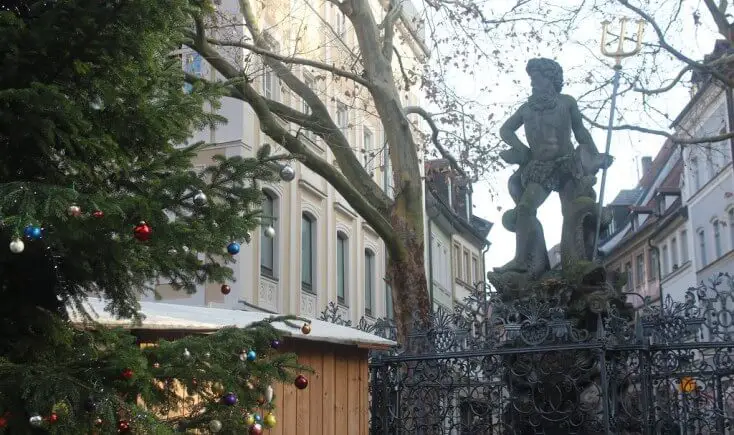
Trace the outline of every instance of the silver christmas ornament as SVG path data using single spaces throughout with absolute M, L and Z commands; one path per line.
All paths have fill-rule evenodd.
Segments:
M 70 216 L 77 217 L 81 215 L 81 208 L 77 205 L 72 205 L 68 207 L 67 212 Z
M 168 250 L 168 254 L 171 255 L 175 255 L 177 254 L 177 250 L 174 248 L 172 248 Z
M 268 385 L 265 392 L 265 398 L 269 404 L 272 400 L 274 395 L 274 391 L 272 386 Z
M 282 180 L 288 182 L 292 181 L 295 177 L 295 170 L 289 165 L 284 165 L 280 170 L 280 176 Z
M 206 204 L 208 199 L 206 195 L 200 190 L 194 195 L 193 199 L 194 203 L 199 206 L 202 206 Z
M 189 350 L 186 347 L 183 352 L 183 354 L 184 358 L 188 359 L 191 358 L 191 354 Z
M 276 232 L 272 225 L 270 225 L 265 229 L 265 233 L 266 237 L 270 238 L 274 238 L 276 234 Z
M 34 415 L 29 418 L 29 422 L 32 426 L 36 427 L 40 427 L 42 425 L 43 421 L 42 417 L 41 416 L 36 414 L 37 415 Z
M 17 254 L 22 253 L 24 250 L 24 242 L 20 239 L 17 238 L 10 242 L 9 248 L 12 253 Z
M 210 421 L 209 426 L 210 431 L 215 433 L 221 431 L 222 427 L 222 423 L 218 420 L 215 419 Z

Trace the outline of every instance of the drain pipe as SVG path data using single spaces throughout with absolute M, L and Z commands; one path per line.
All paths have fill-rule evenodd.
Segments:
M 485 257 L 491 244 L 486 238 L 484 242 L 484 247 L 482 250 L 482 279 L 481 281 L 483 289 L 483 296 L 485 304 L 485 316 L 488 312 L 489 306 L 488 287 L 487 285 L 486 268 L 486 261 Z
M 427 215 L 428 231 L 428 281 L 429 294 L 432 313 L 434 309 L 434 294 L 433 271 L 433 263 L 432 240 L 432 221 L 431 217 Z

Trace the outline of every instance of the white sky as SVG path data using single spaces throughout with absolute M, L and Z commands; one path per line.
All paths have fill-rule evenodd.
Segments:
M 590 55 L 591 50 L 599 53 L 602 18 L 615 18 L 612 14 L 585 20 L 582 28 L 576 31 L 584 37 L 560 50 L 536 48 L 519 50 L 512 56 L 507 56 L 508 60 L 520 62 L 514 75 L 501 75 L 497 79 L 501 84 L 489 95 L 482 95 L 479 89 L 488 83 L 478 80 L 465 80 L 459 77 L 456 81 L 458 92 L 463 95 L 479 96 L 484 103 L 489 105 L 506 106 L 526 98 L 530 91 L 529 81 L 524 72 L 524 64 L 530 58 L 538 55 L 556 59 L 564 68 L 565 76 L 584 74 L 592 69 L 598 73 L 612 76 L 611 59 L 605 67 Z M 496 223 L 488 238 L 492 244 L 486 256 L 487 270 L 503 265 L 514 257 L 515 235 L 502 228 L 501 217 L 503 212 L 514 206 L 506 188 L 508 176 L 517 168 L 513 166 L 494 176 L 495 180 L 477 183 L 474 187 L 475 214 Z M 604 203 L 611 202 L 620 190 L 635 187 L 639 178 L 638 170 L 640 156 L 655 156 L 664 141 L 664 137 L 626 132 L 615 132 L 612 140 L 611 153 L 615 158 L 615 162 L 608 172 Z M 711 32 L 693 26 L 692 15 L 696 5 L 689 5 L 681 13 L 682 31 L 679 38 L 671 39 L 671 43 L 693 58 L 698 59 L 712 50 L 716 36 Z M 544 227 L 547 249 L 560 242 L 562 219 L 557 192 L 552 194 L 539 211 L 538 217 Z M 688 92 L 682 88 L 673 93 L 669 93 L 655 104 L 658 109 L 672 119 L 688 101 Z M 630 108 L 639 102 L 631 98 L 617 99 L 618 108 L 628 124 L 639 120 L 630 112 Z M 680 66 L 679 62 L 668 65 L 650 66 L 659 69 L 662 76 L 672 78 Z M 599 129 L 590 129 L 598 148 L 603 151 L 606 139 L 606 132 Z M 568 86 L 562 91 L 576 97 L 589 88 L 584 86 Z M 642 121 L 645 126 L 666 130 L 667 122 Z M 652 28 L 647 25 L 644 41 L 655 41 Z M 608 107 L 599 121 L 605 125 L 608 118 Z M 487 193 L 491 188 L 497 195 L 496 201 Z M 635 19 L 631 12 L 627 11 L 622 15 Z M 626 61 L 628 66 L 643 59 Z M 601 92 L 611 93 L 611 85 Z M 512 84 L 519 78 L 521 85 Z M 601 171 L 597 178 L 601 181 Z

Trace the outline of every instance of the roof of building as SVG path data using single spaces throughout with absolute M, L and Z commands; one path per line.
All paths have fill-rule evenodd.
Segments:
M 656 178 L 676 149 L 675 145 L 669 138 L 663 145 L 651 163 L 648 170 L 643 175 L 638 184 L 638 187 L 645 188 L 649 188 L 654 182 Z
M 643 192 L 643 189 L 638 187 L 639 188 L 621 190 L 617 195 L 613 201 L 608 206 L 628 206 L 632 205 L 636 203 Z
M 145 317 L 141 325 L 130 320 L 116 318 L 105 310 L 106 302 L 98 298 L 89 298 L 85 304 L 88 313 L 97 313 L 93 317 L 95 321 L 106 326 L 133 329 L 164 330 L 183 330 L 195 332 L 213 332 L 219 329 L 230 326 L 242 328 L 274 316 L 268 313 L 177 304 L 149 301 L 140 301 L 140 311 Z M 306 340 L 356 346 L 364 348 L 386 348 L 397 346 L 396 342 L 354 328 L 314 319 L 309 319 L 313 330 L 307 335 L 302 334 L 299 329 L 295 329 L 281 322 L 273 323 L 274 327 L 284 335 Z M 73 322 L 83 323 L 82 316 L 69 309 L 69 314 Z

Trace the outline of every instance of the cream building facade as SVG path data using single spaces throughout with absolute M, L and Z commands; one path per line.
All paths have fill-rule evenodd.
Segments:
M 175 291 L 164 281 L 157 286 L 160 298 L 168 302 L 236 309 L 259 310 L 315 317 L 333 301 L 338 303 L 339 314 L 346 320 L 358 321 L 361 317 L 376 318 L 392 314 L 392 297 L 384 279 L 387 259 L 384 245 L 376 233 L 326 181 L 300 163 L 291 162 L 296 177 L 291 181 L 265 185 L 263 207 L 265 218 L 259 235 L 253 234 L 250 244 L 243 244 L 233 266 L 235 278 L 229 294 L 223 294 L 217 284 L 202 285 L 193 296 Z M 289 2 L 253 2 L 260 26 L 273 52 L 301 56 L 331 64 L 351 64 L 356 58 L 357 48 L 356 38 L 349 22 L 332 3 L 296 0 Z M 353 150 L 372 176 L 389 195 L 393 194 L 392 177 L 381 124 L 371 108 L 365 91 L 318 69 L 294 65 L 292 71 L 326 103 L 333 118 L 349 140 Z M 217 112 L 228 119 L 228 123 L 195 134 L 191 142 L 206 141 L 215 145 L 199 153 L 195 165 L 205 167 L 217 153 L 227 156 L 252 156 L 261 146 L 274 143 L 260 132 L 259 121 L 250 106 L 240 100 L 224 97 Z M 246 49 L 226 49 L 229 60 L 244 68 L 264 96 L 305 112 L 310 109 L 255 57 L 249 57 Z M 421 37 L 422 30 L 413 17 L 415 10 L 408 2 L 403 2 L 403 15 L 397 26 L 395 44 L 403 64 L 408 67 L 423 62 L 428 54 Z M 218 37 L 232 39 L 247 38 L 247 33 L 237 0 L 216 1 L 220 20 L 227 23 L 227 34 Z M 183 69 L 214 81 L 219 76 L 195 53 L 182 49 Z M 311 150 L 329 162 L 334 162 L 334 155 L 321 140 L 290 125 L 289 130 L 304 139 Z M 405 105 L 416 105 L 421 100 L 416 89 L 400 95 Z M 377 20 L 384 18 L 384 8 L 376 1 L 372 7 Z M 271 225 L 275 233 L 272 238 L 264 232 Z M 276 155 L 284 151 L 273 146 Z M 427 230 L 426 247 L 430 244 Z

